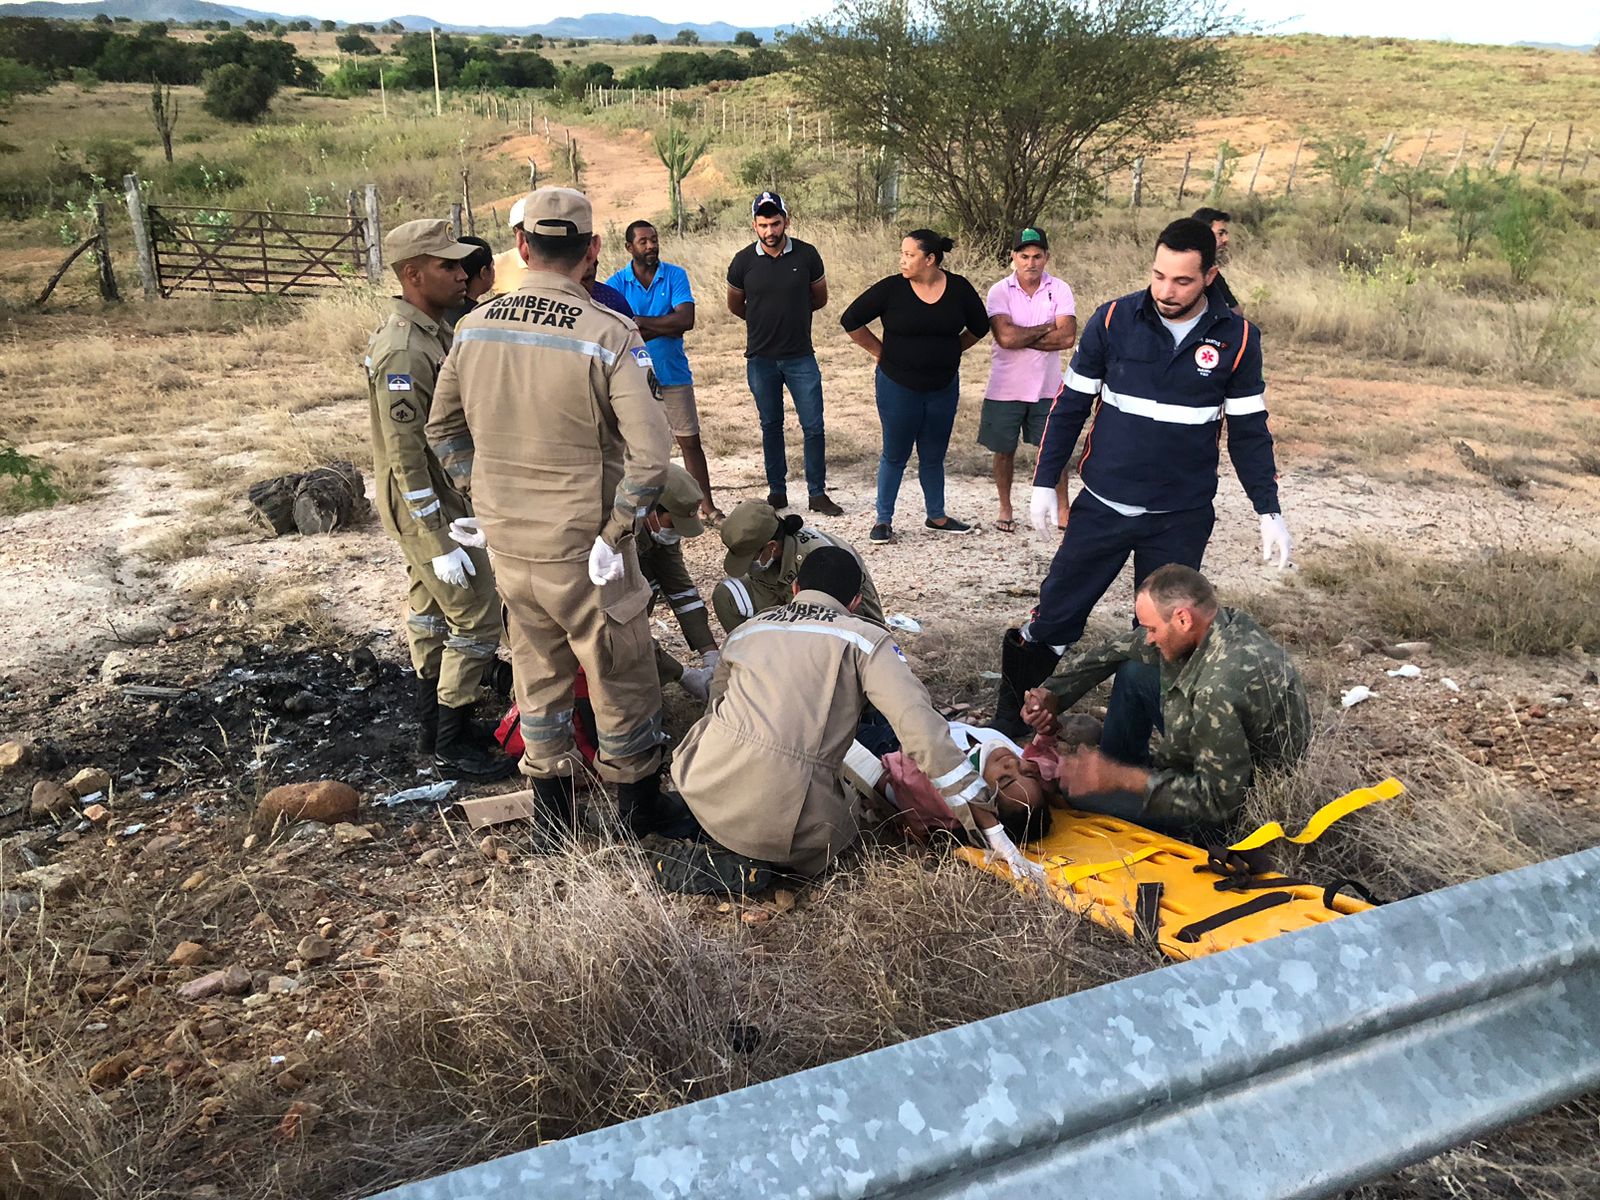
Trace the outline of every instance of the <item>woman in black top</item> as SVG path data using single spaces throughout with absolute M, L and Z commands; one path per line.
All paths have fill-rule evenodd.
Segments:
M 919 479 L 925 497 L 926 527 L 940 532 L 969 533 L 973 526 L 944 513 L 944 462 L 959 400 L 960 355 L 990 331 L 985 304 L 967 279 L 942 268 L 942 259 L 954 243 L 932 230 L 918 229 L 905 236 L 900 249 L 900 273 L 878 281 L 855 299 L 841 315 L 841 324 L 852 340 L 876 359 L 875 389 L 883 440 L 877 479 L 876 523 L 869 536 L 874 543 L 890 542 L 895 504 L 903 473 L 914 447 L 919 457 Z M 881 320 L 882 341 L 867 327 L 872 320 Z

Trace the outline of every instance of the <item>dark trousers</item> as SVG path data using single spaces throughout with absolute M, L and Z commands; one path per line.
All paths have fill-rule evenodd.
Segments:
M 747 381 L 757 407 L 762 434 L 764 464 L 769 490 L 786 494 L 788 466 L 784 433 L 783 389 L 788 386 L 803 434 L 804 466 L 809 495 L 817 495 L 826 491 L 826 446 L 823 392 L 819 365 L 814 354 L 791 358 L 779 359 L 753 356 L 747 359 Z
M 959 377 L 952 378 L 945 387 L 933 392 L 917 391 L 894 382 L 880 368 L 875 374 L 876 402 L 882 430 L 882 449 L 877 473 L 876 522 L 892 525 L 898 492 L 913 448 L 919 459 L 919 480 L 923 493 L 927 518 L 938 521 L 944 519 L 945 460 L 959 401 Z
M 1074 644 L 1081 636 L 1090 613 L 1120 573 L 1131 554 L 1134 561 L 1135 588 L 1159 566 L 1174 562 L 1199 569 L 1216 518 L 1212 507 L 1130 517 L 1121 515 L 1081 489 L 1071 505 L 1068 525 L 1041 589 L 1039 603 L 1026 631 L 1030 642 L 1058 646 Z

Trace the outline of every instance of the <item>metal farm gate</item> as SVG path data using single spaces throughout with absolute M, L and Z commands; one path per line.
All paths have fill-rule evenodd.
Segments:
M 169 297 L 180 290 L 243 295 L 281 295 L 304 294 L 362 279 L 366 273 L 368 248 L 365 222 L 353 215 L 216 209 L 162 204 L 146 206 L 150 255 L 160 296 Z

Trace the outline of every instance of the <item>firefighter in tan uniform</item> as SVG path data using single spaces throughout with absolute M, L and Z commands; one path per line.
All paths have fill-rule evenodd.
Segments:
M 885 618 L 877 591 L 861 557 L 844 539 L 808 526 L 796 515 L 781 517 L 771 505 L 754 500 L 739 503 L 718 530 L 727 551 L 723 565 L 728 576 L 713 589 L 712 604 L 723 630 L 729 633 L 761 610 L 786 604 L 791 597 L 793 583 L 803 562 L 813 550 L 829 545 L 845 549 L 855 557 L 863 572 L 862 601 L 858 615 L 881 625 Z
M 662 745 L 661 694 L 647 614 L 652 592 L 639 567 L 635 530 L 655 506 L 665 484 L 671 438 L 645 347 L 631 321 L 593 302 L 579 281 L 600 250 L 587 197 L 572 189 L 542 188 L 528 196 L 516 241 L 529 272 L 522 287 L 485 303 L 461 320 L 440 383 L 427 434 L 453 475 L 468 475 L 477 522 L 492 554 L 507 611 L 524 753 L 521 763 L 547 815 L 570 816 L 576 754 L 572 724 L 574 675 L 583 666 L 597 728 L 596 768 L 616 789 L 621 816 L 634 829 L 649 829 L 657 806 Z
M 925 688 L 910 669 L 888 629 L 858 616 L 864 577 L 854 556 L 840 547 L 820 547 L 807 556 L 795 580 L 792 602 L 746 620 L 724 642 L 721 662 L 713 678 L 708 712 L 687 734 L 674 756 L 672 779 L 704 831 L 720 845 L 755 862 L 806 876 L 822 871 L 859 838 L 854 794 L 841 773 L 864 707 L 869 701 L 889 721 L 907 754 L 924 771 L 959 821 L 1009 860 L 1020 857 L 987 801 L 983 780 L 952 739 L 948 722 L 933 709 Z
M 475 248 L 455 241 L 446 222 L 421 220 L 398 225 L 384 240 L 383 252 L 401 283 L 401 296 L 393 300 L 391 314 L 372 336 L 365 359 L 368 374 L 376 502 L 382 524 L 403 550 L 410 584 L 406 631 L 417 679 L 415 697 L 419 752 L 432 755 L 439 769 L 476 781 L 502 779 L 514 771 L 513 761 L 493 751 L 470 718 L 480 684 L 494 659 L 501 635 L 498 598 L 487 555 L 461 546 L 450 537 L 450 522 L 467 516 L 468 508 L 429 447 L 425 434 L 439 370 L 450 348 L 450 333 L 442 322 L 443 311 L 465 299 L 466 274 L 461 263 Z

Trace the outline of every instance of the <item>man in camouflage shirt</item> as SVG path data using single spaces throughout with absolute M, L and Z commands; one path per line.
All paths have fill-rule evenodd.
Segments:
M 1309 705 L 1300 675 L 1286 653 L 1247 614 L 1219 606 L 1213 586 L 1197 570 L 1173 563 L 1154 571 L 1139 588 L 1134 609 L 1140 627 L 1063 664 L 1044 686 L 1027 693 L 1023 718 L 1036 729 L 1050 730 L 1059 713 L 1113 673 L 1116 677 L 1100 747 L 1062 757 L 1060 779 L 1075 808 L 1111 814 L 1171 833 L 1211 832 L 1234 823 L 1260 767 L 1295 763 L 1305 751 L 1310 735 Z M 1151 732 L 1161 731 L 1152 750 Z

